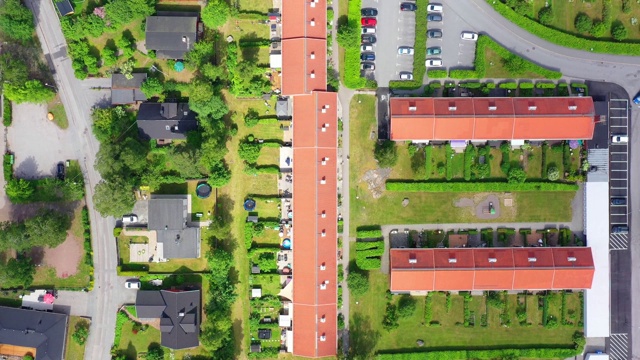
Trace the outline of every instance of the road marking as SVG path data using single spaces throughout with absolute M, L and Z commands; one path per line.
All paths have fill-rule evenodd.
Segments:
M 610 189 L 615 190 L 627 190 L 627 187 L 610 187 Z
M 610 154 L 618 154 L 627 155 L 627 154 L 626 150 L 625 152 L 610 152 Z
M 610 108 L 610 110 L 627 110 L 627 108 Z
M 615 360 L 625 360 L 629 358 L 628 349 L 628 335 L 625 333 L 621 333 L 619 334 L 611 334 L 609 341 L 609 351 L 610 359 Z
M 625 169 L 611 169 L 611 171 L 622 171 L 626 172 L 629 170 Z
M 609 205 L 612 207 L 626 207 L 626 205 Z M 613 214 L 616 215 L 620 215 L 618 214 Z

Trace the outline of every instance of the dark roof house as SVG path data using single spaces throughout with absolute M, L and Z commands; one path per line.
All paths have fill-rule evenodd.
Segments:
M 111 93 L 112 105 L 127 104 L 131 104 L 140 101 L 146 101 L 147 99 L 140 89 L 141 85 L 147 78 L 147 73 L 134 73 L 132 78 L 128 79 L 122 74 L 113 74 L 112 77 Z
M 35 360 L 60 360 L 64 359 L 66 338 L 68 323 L 68 316 L 64 314 L 4 307 L 0 307 L 0 345 L 10 345 L 34 349 Z
M 198 126 L 195 113 L 190 110 L 188 104 L 184 103 L 141 103 L 137 116 L 137 123 L 139 130 L 140 136 L 145 139 L 186 139 L 186 133 L 190 131 L 197 130 Z
M 54 5 L 55 4 L 58 11 L 61 16 L 65 16 L 74 14 L 74 9 L 70 1 L 68 0 L 60 0 L 58 1 L 54 1 Z
M 148 16 L 146 22 L 146 49 L 156 51 L 156 57 L 164 59 L 183 59 L 185 53 L 192 49 L 197 39 L 197 25 L 198 13 L 163 12 L 158 12 L 156 16 Z
M 276 105 L 276 116 L 278 120 L 291 120 L 291 112 L 290 103 L 288 98 L 278 98 Z
M 184 197 L 173 198 L 161 197 L 152 197 L 149 201 L 149 211 L 148 230 L 156 230 L 158 245 L 158 253 L 161 253 L 160 257 L 169 259 L 174 258 L 200 258 L 200 227 L 187 227 L 188 217 L 190 216 L 188 206 L 188 199 Z
M 138 291 L 136 299 L 136 310 L 138 318 L 145 319 L 160 318 L 161 345 L 173 349 L 182 349 L 195 347 L 199 346 L 200 304 L 200 290 L 184 291 L 175 291 L 162 290 L 158 291 Z

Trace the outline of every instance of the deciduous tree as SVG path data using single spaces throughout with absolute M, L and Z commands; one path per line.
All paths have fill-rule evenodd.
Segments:
M 33 18 L 32 12 L 19 1 L 21 0 L 5 0 L 0 7 L 0 31 L 7 37 L 21 42 L 25 42 L 32 39 L 35 28 Z
M 54 248 L 64 242 L 67 236 L 67 231 L 70 227 L 71 223 L 71 219 L 69 215 L 52 210 L 43 210 L 36 216 L 26 220 L 24 223 L 25 229 L 29 237 L 31 246 L 44 246 Z
M 207 6 L 202 10 L 201 15 L 202 20 L 205 25 L 210 28 L 217 28 L 225 24 L 229 17 L 231 12 L 231 9 L 228 3 L 224 0 L 212 0 L 208 2 Z
M 135 199 L 132 185 L 121 179 L 115 179 L 111 181 L 102 181 L 96 186 L 93 199 L 95 204 L 96 210 L 103 216 L 110 216 L 119 217 L 131 211 L 135 203 Z

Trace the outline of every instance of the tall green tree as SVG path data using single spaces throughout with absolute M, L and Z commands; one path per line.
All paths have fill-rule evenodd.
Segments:
M 0 264 L 0 286 L 3 288 L 16 288 L 20 287 L 25 288 L 29 287 L 33 281 L 33 277 L 35 273 L 35 267 L 29 258 L 21 258 L 23 257 L 17 259 L 13 258 L 9 260 L 6 264 Z
M 156 0 L 112 0 L 105 5 L 106 18 L 111 21 L 116 27 L 123 24 L 127 24 L 138 19 L 143 19 L 155 13 Z
M 162 94 L 164 90 L 164 86 L 161 80 L 155 77 L 148 77 L 142 84 L 140 90 L 144 93 L 147 98 L 150 98 L 154 96 Z
M 202 11 L 201 16 L 203 22 L 207 27 L 215 29 L 225 24 L 230 16 L 231 10 L 230 5 L 224 0 L 210 0 Z
M 96 209 L 103 216 L 110 216 L 119 217 L 131 211 L 135 203 L 135 199 L 132 185 L 121 179 L 115 179 L 111 181 L 102 181 L 96 186 L 93 198 Z
M 40 80 L 30 80 L 19 84 L 9 83 L 5 84 L 4 88 L 5 96 L 12 101 L 18 103 L 30 102 L 33 103 L 43 103 L 52 100 L 55 95 L 55 93 L 52 88 L 45 86 Z
M 28 67 L 24 61 L 15 58 L 12 54 L 8 53 L 0 54 L 0 79 L 2 83 L 22 84 L 27 82 L 29 73 Z
M 0 31 L 8 38 L 22 42 L 26 42 L 32 39 L 35 28 L 34 23 L 33 16 L 30 10 L 21 3 L 20 0 L 4 0 L 0 6 Z
M 64 242 L 67 236 L 67 231 L 70 227 L 71 223 L 71 218 L 66 214 L 51 210 L 43 210 L 35 217 L 28 219 L 24 222 L 25 229 L 29 237 L 31 246 L 44 246 L 54 248 Z
M 378 163 L 380 167 L 391 167 L 395 165 L 397 161 L 398 157 L 397 152 L 397 148 L 395 142 L 389 140 L 385 140 L 377 143 L 374 150 L 374 156 Z
M 95 108 L 92 113 L 92 118 L 93 122 L 92 129 L 96 139 L 102 142 L 110 140 L 112 141 L 117 139 L 124 134 L 125 131 L 131 126 L 132 122 L 123 107 L 117 106 L 119 107 L 107 108 Z

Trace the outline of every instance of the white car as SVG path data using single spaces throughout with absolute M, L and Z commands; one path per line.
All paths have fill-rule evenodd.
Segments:
M 373 51 L 373 46 L 371 45 L 361 45 L 361 50 L 362 52 Z
M 613 135 L 611 139 L 611 142 L 614 143 L 628 143 L 629 139 L 628 135 Z
M 410 72 L 400 72 L 400 79 L 403 80 L 413 80 L 413 74 Z
M 123 216 L 122 220 L 123 224 L 126 224 L 135 223 L 138 221 L 138 217 L 137 216 L 132 214 L 133 215 L 127 215 Z
M 362 34 L 375 34 L 376 32 L 376 31 L 375 27 L 362 27 Z
M 140 281 L 137 279 L 127 279 L 125 283 L 125 287 L 128 289 L 140 289 L 140 285 L 141 285 Z
M 425 66 L 428 67 L 440 67 L 444 64 L 443 63 L 441 59 L 428 59 L 427 61 L 426 59 Z
M 473 32 L 466 32 L 466 31 L 461 33 L 461 39 L 465 40 L 476 41 L 477 41 L 478 37 L 478 34 Z
M 402 46 L 398 48 L 398 54 L 402 55 L 404 54 L 409 55 L 413 55 L 414 53 L 414 48 L 412 47 L 406 46 Z
M 439 13 L 443 12 L 443 6 L 440 4 L 429 4 L 427 7 L 427 11 L 430 12 L 435 12 Z

